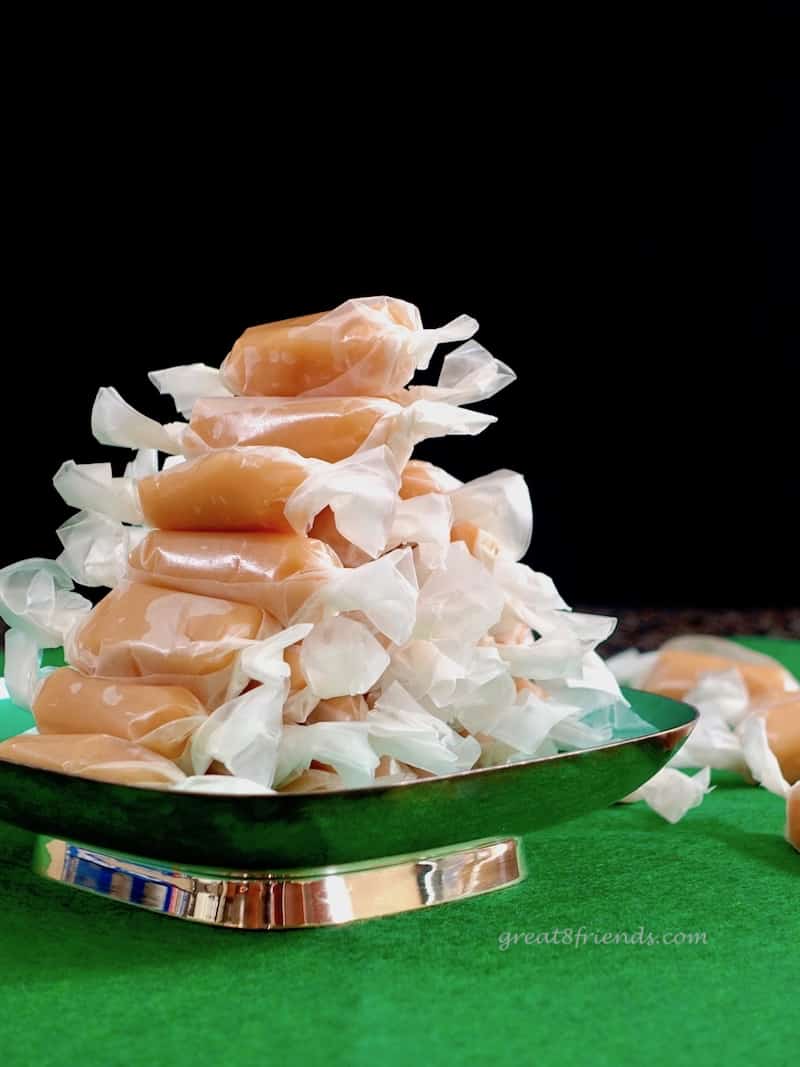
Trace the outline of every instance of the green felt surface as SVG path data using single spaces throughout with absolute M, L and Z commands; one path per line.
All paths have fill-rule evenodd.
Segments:
M 0 876 L 2 880 L 0 1049 L 4 1065 L 95 1063 L 104 1065 L 221 1063 L 234 1066 L 274 1061 L 329 1065 L 425 1063 L 598 1065 L 699 1063 L 787 1065 L 797 1056 L 797 970 L 800 951 L 800 857 L 782 839 L 784 812 L 780 799 L 727 775 L 717 775 L 718 788 L 678 826 L 670 826 L 640 805 L 615 807 L 527 838 L 528 880 L 518 887 L 472 901 L 336 929 L 262 935 L 205 928 L 125 907 L 37 879 L 29 871 L 31 835 L 0 823 Z M 502 933 L 548 934 L 570 928 L 573 943 L 498 946 Z M 749 644 L 776 655 L 800 675 L 800 644 L 754 640 Z M 595 944 L 593 936 L 641 931 L 659 938 L 660 944 Z M 663 934 L 705 933 L 705 944 L 664 944 Z M 577 947 L 575 933 L 583 926 L 589 941 Z

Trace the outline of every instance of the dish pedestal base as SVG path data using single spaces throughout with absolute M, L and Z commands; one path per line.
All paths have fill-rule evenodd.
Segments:
M 269 931 L 336 925 L 452 902 L 513 886 L 525 877 L 518 839 L 510 838 L 468 843 L 412 855 L 390 857 L 338 866 L 281 871 L 252 872 L 175 867 L 146 859 L 122 855 L 39 835 L 34 852 L 34 871 L 42 876 L 111 899 L 189 921 L 228 928 Z

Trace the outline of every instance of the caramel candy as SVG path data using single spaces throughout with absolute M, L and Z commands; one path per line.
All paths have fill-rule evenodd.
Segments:
M 494 561 L 499 555 L 501 550 L 500 545 L 495 537 L 490 533 L 482 529 L 471 521 L 460 521 L 453 524 L 451 530 L 450 538 L 452 542 L 461 541 L 465 543 L 471 555 L 487 563 Z
M 305 720 L 306 723 L 327 722 L 364 721 L 369 710 L 364 696 L 344 696 L 323 699 L 318 702 Z M 300 664 L 302 642 L 284 649 L 284 659 L 290 669 L 290 696 L 293 696 L 307 687 L 307 681 Z
M 772 695 L 785 694 L 785 671 L 777 664 L 750 662 L 676 648 L 666 648 L 661 651 L 651 671 L 641 685 L 644 690 L 680 700 L 696 685 L 703 674 L 736 669 L 742 677 L 752 699 L 759 699 Z
M 142 685 L 100 678 L 86 677 L 66 666 L 47 675 L 37 693 L 32 709 L 40 734 L 101 734 L 137 743 L 172 760 L 180 757 L 193 730 L 206 715 L 204 707 L 192 693 L 182 687 Z
M 423 461 L 411 460 L 403 468 L 399 493 L 400 498 L 404 500 L 430 493 L 443 493 L 459 483 L 444 471 L 432 464 Z M 334 516 L 330 508 L 325 508 L 316 516 L 309 532 L 311 536 L 323 542 L 333 550 L 344 566 L 350 568 L 357 567 L 369 561 L 370 557 L 366 552 L 354 545 L 340 533 L 335 523 Z
M 777 759 L 783 776 L 789 784 L 797 783 L 800 779 L 800 691 L 761 701 L 751 708 L 751 712 L 762 717 L 765 721 L 769 746 Z
M 138 481 L 139 500 L 146 524 L 166 530 L 269 531 L 294 533 L 284 514 L 284 507 L 289 498 L 308 476 L 308 464 L 288 451 L 278 459 L 273 452 L 262 453 L 257 448 L 209 452 Z
M 368 708 L 363 696 L 343 696 L 321 700 L 316 706 L 307 719 L 306 723 L 327 722 L 366 721 Z
M 321 541 L 293 534 L 248 533 L 244 534 L 154 530 L 148 533 L 129 556 L 129 575 L 131 579 L 195 594 L 255 605 L 287 626 L 309 599 L 322 589 L 333 573 L 340 571 L 342 566 L 334 551 Z
M 141 583 L 124 583 L 99 602 L 68 640 L 66 650 L 68 661 L 85 675 L 134 680 L 149 684 L 186 686 L 209 710 L 225 699 L 237 654 L 244 642 L 267 636 L 280 628 L 259 609 L 225 600 L 171 591 Z
M 432 464 L 425 461 L 411 460 L 403 468 L 399 493 L 401 499 L 409 499 L 430 493 L 442 493 L 446 491 L 446 480 L 453 480 L 444 471 Z
M 0 743 L 0 759 L 28 766 L 117 784 L 158 787 L 168 787 L 177 783 L 185 777 L 174 763 L 142 746 L 114 737 L 101 734 L 52 734 L 24 734 Z
M 283 793 L 304 793 L 319 792 L 340 789 L 344 788 L 344 784 L 336 771 L 323 769 L 318 765 L 314 765 L 305 770 L 282 785 L 279 791 Z
M 284 661 L 290 666 L 290 694 L 294 694 L 307 686 L 307 681 L 300 665 L 301 642 L 284 649 Z
M 218 449 L 239 446 L 278 446 L 293 450 L 303 456 L 334 462 L 350 456 L 364 444 L 380 418 L 397 408 L 383 399 L 347 397 L 317 398 L 241 397 L 199 399 L 193 407 L 190 424 L 191 429 L 208 448 Z M 380 432 L 373 436 L 370 446 L 387 443 L 392 423 L 387 419 Z
M 235 343 L 220 369 L 222 381 L 234 394 L 253 396 L 290 397 L 305 394 L 351 396 L 386 396 L 399 391 L 411 380 L 420 358 L 414 334 L 422 329 L 418 311 L 413 306 L 391 298 L 376 298 L 366 301 L 350 301 L 331 312 L 314 314 L 248 328 Z
M 796 849 L 800 852 L 800 782 L 797 782 L 789 792 L 787 799 L 787 814 L 786 837 L 789 842 Z

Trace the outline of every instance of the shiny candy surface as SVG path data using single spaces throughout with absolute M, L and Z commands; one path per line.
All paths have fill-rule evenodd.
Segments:
M 242 641 L 253 640 L 279 628 L 257 608 L 219 599 L 172 591 L 141 583 L 125 583 L 105 596 L 68 640 L 66 652 L 69 663 L 86 675 L 134 680 L 147 684 L 185 686 L 209 709 L 225 697 L 238 648 Z
M 196 696 L 183 687 L 133 684 L 118 680 L 88 677 L 70 668 L 65 667 L 47 674 L 36 695 L 32 711 L 40 734 L 103 734 L 139 744 L 170 759 L 177 759 L 182 753 L 190 734 L 206 716 L 205 709 Z
M 402 389 L 410 380 L 416 368 L 418 356 L 415 343 L 422 326 L 418 310 L 412 304 L 386 297 L 351 300 L 331 311 L 250 327 L 237 340 L 221 367 L 222 381 L 233 393 L 254 396 L 297 396 L 305 394 L 332 396 L 387 396 Z
M 308 475 L 308 464 L 288 451 L 279 457 L 256 449 L 240 450 L 231 449 L 204 454 L 142 479 L 138 483 L 139 497 L 146 524 L 168 530 L 225 530 L 246 531 L 269 530 L 287 533 L 293 532 L 284 512 L 286 502 Z
M 333 550 L 318 540 L 293 534 L 244 534 L 155 530 L 150 532 L 132 552 L 129 561 L 129 576 L 134 579 L 186 592 L 255 605 L 286 626 L 313 595 L 319 592 L 333 573 L 340 570 L 342 565 Z
M 365 397 L 296 398 L 264 397 L 201 398 L 193 406 L 190 427 L 207 447 L 217 449 L 238 446 L 279 446 L 294 450 L 304 456 L 335 462 L 353 454 L 366 441 L 378 420 L 400 408 L 387 400 Z M 387 419 L 383 432 L 372 440 L 373 445 L 385 443 L 391 426 Z
M 112 736 L 96 734 L 23 734 L 0 743 L 0 760 L 12 759 L 22 767 L 59 773 L 61 777 L 74 775 L 100 782 L 142 787 L 167 787 L 180 781 L 184 777 L 173 762 L 141 746 Z

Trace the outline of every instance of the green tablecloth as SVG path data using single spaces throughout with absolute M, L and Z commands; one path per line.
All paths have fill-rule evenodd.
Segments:
M 340 928 L 265 935 L 210 929 L 135 910 L 40 880 L 28 872 L 32 835 L 0 823 L 2 894 L 0 1042 L 3 1066 L 91 1063 L 112 1065 L 224 1063 L 226 1067 L 273 1061 L 337 1066 L 407 1062 L 590 1065 L 722 1063 L 785 1067 L 799 1054 L 798 967 L 800 956 L 800 857 L 783 840 L 784 805 L 778 798 L 726 775 L 717 775 L 718 788 L 678 826 L 670 826 L 640 805 L 615 807 L 526 839 L 529 879 L 518 887 L 472 901 Z M 752 640 L 751 644 L 779 657 L 800 676 L 800 644 Z M 634 940 L 660 939 L 658 944 L 594 943 L 594 938 L 625 933 Z M 530 933 L 541 942 L 498 947 L 503 933 Z M 704 943 L 665 943 L 664 935 L 705 934 Z

